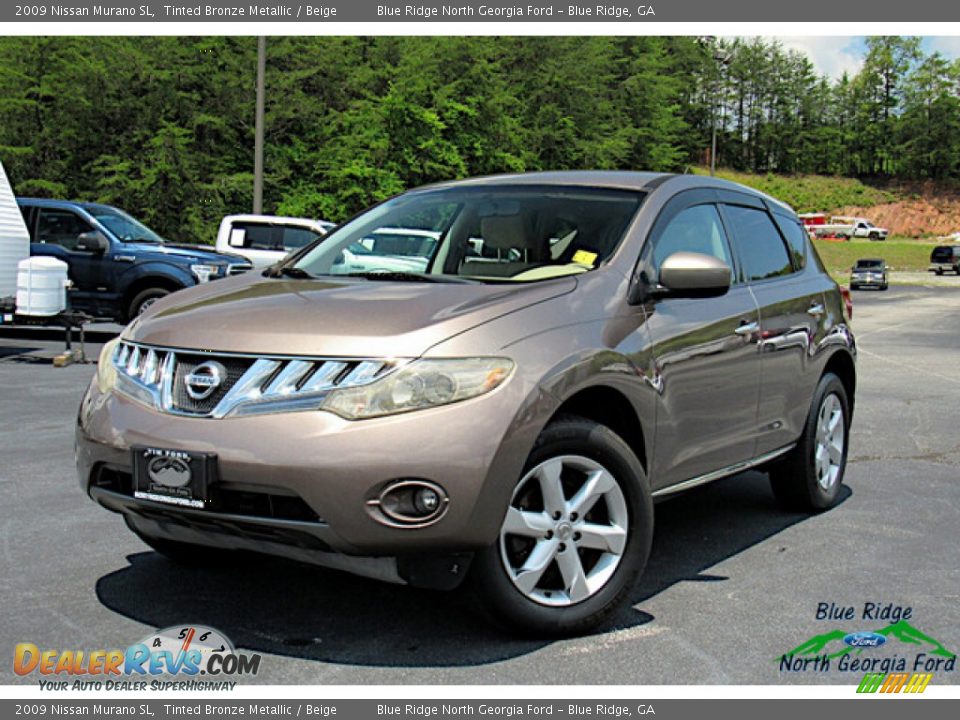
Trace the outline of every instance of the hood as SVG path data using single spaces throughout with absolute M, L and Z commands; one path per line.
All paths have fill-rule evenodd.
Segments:
M 571 292 L 578 284 L 574 277 L 517 285 L 496 284 L 424 283 L 336 280 L 275 279 L 252 273 L 185 289 L 157 302 L 124 332 L 127 339 L 160 346 L 207 349 L 226 352 L 337 357 L 417 357 L 434 345 L 464 331 L 529 306 Z
M 125 246 L 139 253 L 154 253 L 164 256 L 173 256 L 179 258 L 193 258 L 200 262 L 213 263 L 240 263 L 249 264 L 248 260 L 240 255 L 216 251 L 212 246 L 165 243 L 161 244 L 155 243 L 126 242 Z

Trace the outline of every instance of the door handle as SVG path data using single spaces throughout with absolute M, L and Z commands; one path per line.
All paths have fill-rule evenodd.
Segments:
M 824 308 L 823 304 L 817 303 L 811 305 L 807 311 L 808 314 L 814 317 L 818 317 L 824 314 Z
M 743 336 L 749 336 L 759 331 L 759 323 L 755 321 L 751 322 L 747 322 L 743 321 L 734 331 L 736 335 Z

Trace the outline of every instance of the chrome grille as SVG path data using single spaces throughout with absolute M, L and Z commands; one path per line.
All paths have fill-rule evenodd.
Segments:
M 121 341 L 113 353 L 112 362 L 118 376 L 117 389 L 128 396 L 166 413 L 213 418 L 284 411 L 318 409 L 322 400 L 332 389 L 370 383 L 393 371 L 408 361 L 399 361 L 261 356 L 218 353 L 200 353 L 196 351 L 154 347 Z M 212 361 L 219 363 L 226 372 L 210 395 L 200 400 L 187 393 L 187 378 L 201 365 Z
M 194 414 L 204 415 L 212 412 L 229 390 L 243 375 L 253 363 L 252 359 L 237 357 L 221 357 L 215 358 L 177 353 L 176 357 L 172 387 L 172 401 L 175 409 Z M 185 378 L 199 366 L 214 358 L 226 368 L 227 374 L 223 382 L 215 389 L 211 395 L 203 399 L 194 399 L 187 392 Z

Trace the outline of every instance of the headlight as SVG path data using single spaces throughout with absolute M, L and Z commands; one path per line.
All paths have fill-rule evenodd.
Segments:
M 112 359 L 116 347 L 121 338 L 117 337 L 109 341 L 103 346 L 98 360 L 97 375 L 97 381 L 98 387 L 101 393 L 107 393 L 113 388 L 116 382 L 117 374 Z
M 191 264 L 190 269 L 193 275 L 197 278 L 198 282 L 203 283 L 218 276 L 221 270 L 220 266 L 207 264 Z
M 482 395 L 498 387 L 510 374 L 515 364 L 511 360 L 503 358 L 465 358 L 461 359 L 427 359 L 416 361 L 397 371 L 367 385 L 341 388 L 331 391 L 320 407 L 349 420 L 369 418 L 406 412 L 453 403 Z

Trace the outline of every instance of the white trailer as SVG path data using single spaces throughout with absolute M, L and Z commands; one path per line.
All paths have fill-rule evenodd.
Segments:
M 0 309 L 5 314 L 0 317 L 0 322 L 5 321 L 5 315 L 13 315 L 16 300 L 18 264 L 30 256 L 30 238 L 12 188 L 1 161 L 0 163 Z M 5 322 L 13 322 L 11 318 Z

